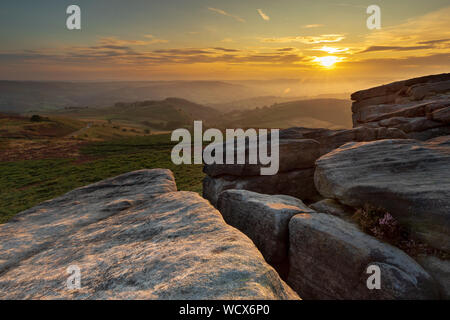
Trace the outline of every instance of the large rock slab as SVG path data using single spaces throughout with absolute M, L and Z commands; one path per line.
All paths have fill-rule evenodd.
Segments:
M 278 144 L 279 154 L 279 168 L 278 172 L 281 173 L 301 169 L 313 167 L 316 159 L 320 156 L 320 143 L 312 139 L 280 139 Z M 223 175 L 242 176 L 257 176 L 261 175 L 261 164 L 249 164 L 248 157 L 249 152 L 255 152 L 256 156 L 258 153 L 258 146 L 249 146 L 247 145 L 245 149 L 246 157 L 246 164 L 224 164 L 217 164 L 205 165 L 203 171 L 208 175 L 214 177 Z
M 450 252 L 450 135 L 423 142 L 412 140 L 386 140 L 363 143 L 349 143 L 319 158 L 316 163 L 315 182 L 318 191 L 326 198 L 338 199 L 341 203 L 354 207 L 362 207 L 367 204 L 385 209 L 389 212 L 402 224 L 409 227 L 418 238 L 439 249 Z
M 287 283 L 305 299 L 437 299 L 439 295 L 436 284 L 429 274 L 411 258 L 400 250 L 382 242 L 362 232 L 354 225 L 329 214 L 319 213 L 306 213 L 294 216 L 290 221 L 289 226 L 290 246 L 289 251 L 290 269 Z M 381 285 L 380 289 L 368 289 L 367 280 L 370 275 L 366 271 L 371 264 L 380 267 L 380 275 Z
M 242 233 L 225 223 L 220 213 L 194 192 L 177 192 L 172 173 L 168 170 L 139 170 L 75 190 L 59 198 L 45 202 L 16 216 L 12 221 L 0 226 L 0 297 L 4 299 L 298 299 L 297 295 L 283 282 L 273 268 L 268 265 L 252 242 Z M 79 266 L 81 273 L 81 288 L 69 290 L 66 286 L 68 266 Z
M 225 190 L 234 189 L 247 190 L 270 195 L 282 194 L 297 197 L 309 201 L 316 201 L 321 199 L 320 195 L 317 191 L 314 184 L 314 168 L 309 168 L 305 169 L 297 170 L 282 173 L 272 176 L 254 176 L 246 177 L 226 176 L 214 177 L 206 176 L 203 180 L 203 197 L 209 200 L 215 207 L 220 193 Z
M 283 264 L 287 264 L 289 237 L 288 225 L 291 218 L 298 213 L 311 212 L 314 211 L 304 205 L 302 201 L 293 197 L 282 195 L 269 195 L 261 194 L 244 190 L 229 190 L 221 193 L 218 202 L 217 207 L 228 224 L 235 227 L 244 233 L 252 240 L 263 255 L 266 261 L 278 270 L 283 269 Z
M 313 202 L 321 199 L 315 188 L 313 178 L 315 160 L 320 156 L 350 141 L 370 141 L 391 138 L 406 138 L 405 133 L 397 128 L 373 128 L 361 127 L 345 130 L 313 129 L 299 127 L 281 130 L 279 146 L 280 158 L 280 166 L 278 174 L 271 176 L 260 176 L 260 165 L 240 164 L 228 165 L 222 164 L 205 165 L 203 170 L 207 175 L 203 182 L 203 196 L 215 205 L 220 192 L 229 189 L 241 189 L 268 194 L 281 194 L 293 196 L 303 200 Z M 247 145 L 246 152 L 250 150 Z

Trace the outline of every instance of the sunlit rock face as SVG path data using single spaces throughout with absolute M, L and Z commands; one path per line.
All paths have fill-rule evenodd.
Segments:
M 80 188 L 23 212 L 7 223 L 0 226 L 0 297 L 4 299 L 265 299 L 296 299 L 300 298 L 280 278 L 274 269 L 265 262 L 262 256 L 250 239 L 236 229 L 226 224 L 218 211 L 196 193 L 190 192 L 178 192 L 172 173 L 168 170 L 155 169 L 136 171 Z M 70 276 L 66 270 L 76 265 L 80 271 L 80 289 L 66 286 Z
M 374 128 L 396 128 L 404 131 L 407 136 L 414 139 L 425 140 L 436 137 L 450 134 L 450 74 L 440 74 L 401 81 L 353 93 L 351 97 L 354 101 L 352 107 L 354 127 L 364 126 Z
M 434 247 L 450 253 L 450 136 L 443 136 L 423 142 L 416 140 L 404 139 L 400 140 L 396 139 L 362 143 L 349 143 L 323 156 L 316 161 L 315 182 L 318 191 L 325 197 L 339 200 L 343 204 L 358 208 L 367 204 L 377 208 L 383 208 L 393 215 L 399 222 L 411 229 L 415 236 Z

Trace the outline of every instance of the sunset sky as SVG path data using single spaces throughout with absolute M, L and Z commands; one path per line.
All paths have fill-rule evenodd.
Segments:
M 142 0 L 34 1 L 1 1 L 0 6 L 0 78 L 15 80 L 183 80 L 302 79 L 336 81 L 361 81 L 377 83 L 434 73 L 450 72 L 450 8 L 448 0 L 413 1 L 409 0 L 363 1 L 329 0 L 229 1 L 207 0 L 158 0 L 146 1 Z M 78 4 L 82 11 L 82 31 L 70 31 L 66 29 L 66 7 L 71 4 Z M 371 3 L 381 6 L 382 30 L 368 30 L 366 26 L 366 9 Z

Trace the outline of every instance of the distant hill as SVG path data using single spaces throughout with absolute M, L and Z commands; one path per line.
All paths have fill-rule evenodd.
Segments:
M 220 117 L 221 113 L 215 109 L 191 102 L 185 99 L 175 98 L 168 98 L 163 100 L 151 100 L 134 102 L 130 103 L 126 102 L 119 102 L 110 107 L 104 108 L 72 108 L 55 112 L 52 114 L 57 114 L 72 118 L 85 119 L 89 119 L 108 120 L 113 122 L 130 123 L 138 124 L 152 128 L 163 130 L 163 129 L 172 130 L 176 128 L 192 125 L 194 120 L 202 120 L 207 124 L 214 124 Z
M 225 114 L 223 118 L 227 120 L 225 125 L 237 127 L 274 127 L 285 128 L 295 126 L 333 128 L 352 128 L 351 105 L 351 100 L 331 99 L 313 99 L 311 100 L 301 100 L 283 103 L 275 104 L 269 107 L 258 108 L 253 110 L 235 111 Z
M 241 85 L 218 81 L 156 81 L 134 82 L 48 82 L 18 81 L 0 81 L 0 112 L 13 112 L 18 113 L 47 110 L 55 110 L 67 107 L 82 107 L 86 106 L 103 107 L 109 106 L 118 101 L 128 102 L 148 100 L 160 100 L 170 97 L 180 97 L 203 104 L 210 103 L 221 103 L 262 95 L 261 91 Z
M 209 104 L 207 105 L 222 112 L 228 112 L 238 110 L 245 110 L 254 109 L 258 107 L 270 106 L 276 103 L 280 103 L 298 100 L 303 99 L 303 97 L 291 97 L 269 96 L 258 96 L 260 97 L 255 97 L 239 100 L 235 100 L 231 102 Z

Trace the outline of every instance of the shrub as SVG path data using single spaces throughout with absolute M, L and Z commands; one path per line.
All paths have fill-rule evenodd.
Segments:
M 439 250 L 433 248 L 413 238 L 409 229 L 403 226 L 388 212 L 382 208 L 377 208 L 367 205 L 356 211 L 352 218 L 361 228 L 365 232 L 381 240 L 389 243 L 401 249 L 411 256 L 416 256 L 420 254 L 431 254 L 436 255 L 443 259 L 448 259 L 448 254 Z
M 43 118 L 41 116 L 37 115 L 32 115 L 30 119 L 31 122 L 39 122 L 43 121 Z

